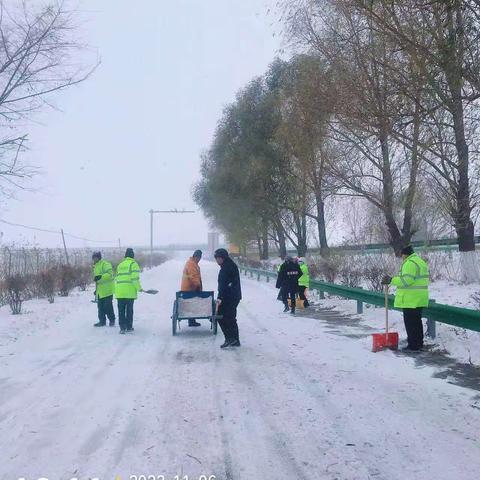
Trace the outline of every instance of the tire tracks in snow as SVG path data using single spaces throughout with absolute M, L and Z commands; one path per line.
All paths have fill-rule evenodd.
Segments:
M 330 416 L 325 409 L 325 405 L 330 403 L 327 399 L 324 391 L 319 390 L 307 377 L 303 369 L 290 357 L 286 357 L 287 349 L 277 343 L 276 337 L 265 324 L 261 324 L 257 316 L 253 314 L 245 304 L 241 310 L 255 326 L 268 336 L 268 344 L 272 346 L 279 355 L 282 363 L 275 365 L 274 371 L 280 368 L 283 373 L 282 377 L 284 386 L 286 386 L 285 398 L 293 397 L 292 404 L 301 405 L 305 413 L 299 417 L 300 410 L 293 408 L 291 414 L 298 418 L 298 423 L 305 429 L 305 421 L 308 417 L 304 395 L 306 394 L 317 412 L 326 412 L 320 417 L 323 423 L 317 427 L 307 428 L 312 436 L 312 441 L 316 441 L 321 428 L 322 440 L 327 446 L 323 454 L 329 460 L 323 464 L 324 472 L 313 472 L 317 475 L 327 475 L 332 478 L 338 478 L 338 475 L 348 475 L 349 480 L 358 479 L 368 479 L 372 475 L 379 475 L 376 469 L 372 470 L 351 451 L 345 450 L 348 440 L 343 441 L 339 435 L 338 427 L 330 420 Z M 342 465 L 349 471 L 331 472 L 327 471 L 334 465 Z M 264 375 L 264 381 L 269 381 L 264 372 L 256 372 L 257 376 Z M 310 471 L 304 479 L 315 478 Z M 335 417 L 343 415 L 339 410 Z M 300 393 L 295 401 L 295 392 Z M 285 379 L 291 380 L 285 384 Z M 342 457 L 341 451 L 345 452 Z M 290 374 L 285 373 L 290 370 Z M 277 425 L 277 429 L 282 427 Z

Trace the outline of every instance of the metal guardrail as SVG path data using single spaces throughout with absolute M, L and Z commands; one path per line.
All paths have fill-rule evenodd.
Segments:
M 427 319 L 427 333 L 431 338 L 435 338 L 436 333 L 435 322 L 438 322 L 474 331 L 480 332 L 480 311 L 443 304 L 436 303 L 432 298 L 428 307 L 423 309 L 423 317 Z M 380 292 L 369 291 L 362 288 L 354 288 L 336 284 L 315 280 L 311 280 L 310 285 L 310 289 L 317 290 L 321 299 L 323 299 L 325 293 L 328 293 L 357 301 L 357 313 L 363 313 L 363 304 L 379 306 L 385 306 L 384 294 Z M 277 275 L 275 272 L 251 268 L 240 266 L 241 271 L 246 275 L 250 274 L 252 278 L 257 277 L 257 281 L 266 276 L 267 282 L 271 279 L 276 279 Z M 389 295 L 389 308 L 394 310 L 394 295 Z
M 387 243 L 374 243 L 376 244 L 342 245 L 332 246 L 329 248 L 331 253 L 338 253 L 355 252 L 364 254 L 378 254 L 392 251 L 391 245 Z M 444 238 L 442 239 L 422 240 L 412 241 L 411 244 L 417 250 L 421 251 L 425 250 L 440 251 L 454 251 L 458 250 L 458 238 Z M 308 249 L 309 254 L 320 254 L 320 249 L 316 248 Z M 288 249 L 287 253 L 296 256 L 298 251 L 294 249 Z M 480 246 L 480 234 L 475 237 L 475 244 Z

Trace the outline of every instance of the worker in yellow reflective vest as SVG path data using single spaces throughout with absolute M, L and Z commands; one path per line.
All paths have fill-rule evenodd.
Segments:
M 134 306 L 134 302 L 137 298 L 139 292 L 143 291 L 140 282 L 140 268 L 138 264 L 134 259 L 134 252 L 132 248 L 127 248 L 124 260 L 118 265 L 115 280 L 115 294 L 118 304 L 119 318 L 120 334 L 134 331 L 133 324 Z
M 407 246 L 401 251 L 403 262 L 400 273 L 394 277 L 386 276 L 382 279 L 382 283 L 386 285 L 395 286 L 396 290 L 394 306 L 403 310 L 404 321 L 407 334 L 408 344 L 403 350 L 417 351 L 422 349 L 424 337 L 423 331 L 422 314 L 423 308 L 428 306 L 429 302 L 429 271 L 427 263 L 414 252 L 412 246 Z
M 112 264 L 102 258 L 101 252 L 94 252 L 92 256 L 93 264 L 93 275 L 96 288 L 95 292 L 98 310 L 98 323 L 93 324 L 96 327 L 101 327 L 106 326 L 106 318 L 109 318 L 109 324 L 112 328 L 115 324 L 115 315 L 113 306 L 114 281 Z
M 309 270 L 304 257 L 298 257 L 298 263 L 302 272 L 302 276 L 298 279 L 299 290 L 299 294 L 300 300 L 304 302 L 304 307 L 307 308 L 310 306 L 305 294 L 306 290 L 310 288 L 310 279 Z

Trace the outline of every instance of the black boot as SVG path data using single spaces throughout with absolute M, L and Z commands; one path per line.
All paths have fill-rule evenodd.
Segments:
M 110 321 L 109 324 L 110 327 L 114 327 L 115 325 L 115 321 Z
M 309 303 L 308 300 L 305 300 L 304 303 L 304 307 L 307 308 L 311 305 Z
M 201 324 L 195 321 L 197 320 L 193 319 L 189 319 L 189 321 L 188 326 L 191 327 L 197 327 L 201 326 Z
M 98 322 L 92 326 L 97 327 L 102 327 L 106 326 L 106 323 Z
M 123 335 L 126 334 L 126 329 L 122 329 L 118 332 Z
M 232 342 L 233 341 L 229 340 L 225 339 L 225 342 L 219 347 L 222 349 L 223 349 L 230 346 Z
M 230 344 L 231 347 L 240 347 L 241 345 L 240 341 L 237 339 L 235 340 L 233 340 Z
M 285 304 L 284 310 L 283 312 L 285 313 L 289 311 L 289 307 L 288 304 L 289 303 Z

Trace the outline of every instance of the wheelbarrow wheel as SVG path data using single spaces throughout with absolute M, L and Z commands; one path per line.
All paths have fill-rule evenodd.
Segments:
M 177 333 L 178 319 L 177 306 L 177 302 L 175 299 L 173 306 L 173 311 L 171 319 L 172 319 L 172 334 L 174 337 Z

